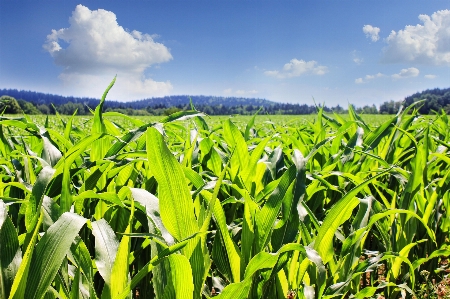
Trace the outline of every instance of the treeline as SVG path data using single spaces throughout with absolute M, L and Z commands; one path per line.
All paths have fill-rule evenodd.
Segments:
M 279 115 L 297 115 L 314 114 L 318 110 L 315 106 L 303 104 L 293 104 L 275 103 L 270 106 L 244 105 L 229 106 L 223 104 L 213 105 L 203 104 L 195 105 L 196 109 L 210 115 L 231 115 L 235 114 L 246 115 L 254 115 L 258 110 L 260 114 Z M 14 114 L 23 113 L 31 115 L 40 114 L 50 115 L 58 113 L 65 115 L 71 115 L 77 112 L 77 115 L 90 115 L 96 106 L 85 103 L 74 103 L 70 102 L 58 105 L 36 104 L 21 99 L 17 100 L 10 96 L 2 96 L 0 99 L 0 111 L 9 114 Z M 129 115 L 169 115 L 178 111 L 190 109 L 190 104 L 178 105 L 169 107 L 164 104 L 157 104 L 153 106 L 148 106 L 142 109 L 134 109 L 126 106 L 126 105 L 115 107 L 108 106 L 105 101 L 105 112 L 114 111 Z M 379 112 L 374 104 L 373 106 L 366 106 L 362 108 L 355 108 L 358 113 L 371 114 L 376 114 Z M 325 106 L 324 111 L 328 112 L 347 113 L 347 110 L 339 106 L 329 108 Z
M 414 94 L 405 98 L 403 102 L 395 102 L 393 101 L 385 102 L 380 106 L 379 113 L 382 114 L 393 114 L 397 113 L 401 105 L 408 106 L 416 102 L 424 100 L 423 102 L 417 104 L 417 108 L 421 114 L 431 114 L 437 111 L 443 110 L 450 114 L 450 88 L 444 89 L 434 88 L 436 89 L 430 89 L 420 92 Z
M 260 110 L 260 114 L 286 114 L 299 115 L 316 113 L 316 107 L 312 105 L 300 104 L 277 103 L 262 99 L 228 98 L 201 96 L 171 96 L 166 97 L 127 102 L 105 101 L 104 107 L 105 111 L 115 111 L 130 115 L 168 115 L 177 111 L 190 109 L 190 98 L 195 105 L 196 109 L 210 115 L 230 115 L 234 114 L 251 115 Z M 96 99 L 88 98 L 65 97 L 28 91 L 20 91 L 12 89 L 2 89 L 0 93 L 0 111 L 9 114 L 23 113 L 28 114 L 44 114 L 49 115 L 58 113 L 71 116 L 76 111 L 78 115 L 90 115 L 100 101 Z M 374 105 L 354 108 L 358 113 L 369 114 L 396 114 L 402 104 L 406 105 L 425 100 L 416 106 L 422 114 L 429 114 L 443 109 L 450 114 L 450 89 L 440 89 L 436 88 L 407 96 L 404 101 L 388 101 L 381 104 L 379 109 Z M 325 112 L 347 113 L 346 109 L 338 105 L 334 107 L 324 107 Z
M 425 101 L 418 106 L 419 110 L 422 114 L 428 114 L 434 111 L 439 111 L 443 109 L 448 113 L 450 113 L 450 88 L 444 89 L 434 88 L 436 89 L 431 89 L 424 91 L 420 93 L 416 93 L 412 95 L 405 98 L 405 105 L 409 105 L 415 102 L 420 101 L 425 99 Z
M 105 102 L 105 107 L 127 109 L 125 108 L 138 109 L 144 109 L 161 105 L 168 107 L 183 106 L 190 103 L 190 99 L 197 104 L 216 106 L 221 104 L 227 106 L 253 105 L 258 106 L 270 106 L 277 103 L 265 99 L 236 97 L 222 97 L 198 95 L 194 96 L 184 95 L 176 95 L 174 96 L 170 96 L 151 98 L 127 102 L 121 102 L 108 99 Z M 10 89 L 0 89 L 0 95 L 7 95 L 17 99 L 21 99 L 36 105 L 43 104 L 49 104 L 51 103 L 56 106 L 63 105 L 70 102 L 77 105 L 79 103 L 91 107 L 95 107 L 99 104 L 99 99 L 89 98 L 69 97 L 24 90 Z

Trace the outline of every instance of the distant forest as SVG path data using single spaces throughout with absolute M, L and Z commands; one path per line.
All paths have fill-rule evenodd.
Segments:
M 177 111 L 190 109 L 190 98 L 198 111 L 199 110 L 209 115 L 230 115 L 235 114 L 250 115 L 261 109 L 260 114 L 291 114 L 298 115 L 316 113 L 316 107 L 312 105 L 300 104 L 277 103 L 263 99 L 251 98 L 179 95 L 147 99 L 129 102 L 110 101 L 106 100 L 104 105 L 105 111 L 115 111 L 130 115 L 168 115 Z M 78 115 L 88 115 L 99 103 L 99 99 L 89 98 L 67 97 L 30 91 L 11 89 L 0 89 L 0 111 L 9 114 L 21 113 L 32 114 L 59 114 L 72 115 L 76 110 Z M 402 104 L 408 105 L 421 100 L 426 100 L 417 106 L 421 114 L 429 114 L 443 109 L 450 114 L 450 88 L 444 89 L 435 88 L 416 93 L 405 98 L 403 102 L 387 101 L 380 105 L 379 109 L 374 105 L 354 108 L 358 113 L 371 114 L 396 114 Z M 346 109 L 338 105 L 334 107 L 324 107 L 325 112 L 346 113 Z

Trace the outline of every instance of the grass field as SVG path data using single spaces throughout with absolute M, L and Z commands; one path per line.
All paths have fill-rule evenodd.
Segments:
M 448 117 L 445 113 L 428 117 L 419 116 L 412 106 L 397 115 L 359 116 L 350 108 L 348 116 L 326 115 L 320 109 L 316 115 L 301 116 L 207 117 L 196 111 L 183 111 L 164 118 L 131 117 L 103 112 L 101 103 L 92 117 L 0 117 L 0 130 L 0 298 L 277 298 L 446 298 L 450 297 L 448 273 L 450 207 L 450 134 Z

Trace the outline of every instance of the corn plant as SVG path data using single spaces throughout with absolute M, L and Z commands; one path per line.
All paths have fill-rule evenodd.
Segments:
M 238 123 L 229 118 L 215 124 L 191 104 L 191 110 L 178 112 L 156 122 L 148 122 L 117 113 L 103 113 L 103 104 L 115 78 L 103 95 L 91 118 L 78 121 L 77 116 L 48 118 L 42 126 L 28 117 L 0 117 L 0 298 L 7 298 L 223 298 L 378 298 L 402 298 L 415 296 L 415 290 L 423 290 L 421 283 L 430 279 L 418 273 L 432 273 L 433 279 L 442 280 L 447 272 L 446 263 L 450 251 L 448 233 L 450 226 L 449 206 L 450 138 L 448 116 L 442 111 L 428 118 L 418 114 L 416 104 L 401 110 L 382 124 L 375 126 L 366 122 L 349 106 L 348 119 L 337 114 L 326 115 L 319 106 L 315 120 L 295 125 L 269 121 L 256 123 L 261 116 L 254 115 L 247 123 Z

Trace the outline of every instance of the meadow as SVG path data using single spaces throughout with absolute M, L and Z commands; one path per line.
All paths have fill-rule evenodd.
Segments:
M 187 298 L 401 298 L 449 298 L 448 257 L 450 253 L 450 192 L 450 133 L 448 116 L 443 112 L 427 117 L 418 114 L 415 104 L 405 108 L 396 115 L 357 115 L 350 105 L 348 115 L 326 114 L 319 108 L 316 115 L 298 116 L 209 117 L 196 110 L 181 111 L 164 118 L 130 117 L 116 113 L 102 113 L 102 107 L 111 83 L 92 117 L 0 117 L 0 298 Z

